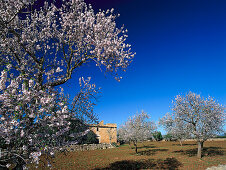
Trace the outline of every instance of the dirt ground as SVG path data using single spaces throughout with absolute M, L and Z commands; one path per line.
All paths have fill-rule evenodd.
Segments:
M 63 153 L 59 153 L 52 161 L 52 169 L 63 169 L 67 170 L 72 169 L 78 170 L 82 169 L 86 170 L 91 169 L 99 170 L 113 169 L 117 170 L 122 169 L 122 170 L 149 169 L 172 169 L 200 170 L 208 168 L 206 167 L 216 166 L 220 164 L 226 164 L 226 141 L 205 141 L 202 154 L 203 156 L 201 160 L 196 157 L 197 151 L 197 146 L 196 142 L 192 141 L 183 142 L 182 148 L 178 142 L 149 142 L 139 143 L 138 148 L 138 154 L 135 153 L 135 149 L 132 145 L 126 144 L 116 148 L 104 150 L 80 151 Z M 46 158 L 42 157 L 42 163 L 41 161 L 38 169 L 47 169 L 45 165 L 45 159 Z

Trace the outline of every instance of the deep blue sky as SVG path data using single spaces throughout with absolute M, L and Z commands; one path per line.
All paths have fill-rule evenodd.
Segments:
M 186 93 L 190 91 L 200 94 L 205 97 L 209 95 L 213 97 L 223 104 L 226 105 L 226 5 L 226 0 L 220 0 L 141 0 L 85 0 L 86 2 L 91 3 L 95 10 L 115 8 L 115 12 L 122 15 L 116 20 L 119 28 L 123 23 L 128 30 L 129 37 L 127 42 L 132 45 L 132 50 L 137 53 L 132 63 L 125 74 L 123 73 L 123 80 L 119 83 L 110 75 L 100 71 L 95 67 L 91 65 L 82 68 L 75 74 L 74 79 L 70 80 L 70 88 L 65 89 L 73 95 L 73 88 L 78 85 L 77 76 L 91 76 L 96 85 L 102 88 L 101 92 L 101 96 L 94 111 L 99 115 L 99 120 L 104 120 L 105 123 L 116 123 L 119 125 L 128 119 L 128 117 L 143 110 L 152 116 L 152 120 L 156 121 L 167 112 L 170 112 L 170 106 L 172 106 L 172 101 L 176 95 Z

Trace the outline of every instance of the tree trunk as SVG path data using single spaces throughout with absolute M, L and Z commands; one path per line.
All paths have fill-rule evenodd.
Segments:
M 203 143 L 205 142 L 201 141 L 198 141 L 198 148 L 197 157 L 201 159 L 202 155 Z
M 134 143 L 136 154 L 137 152 L 137 142 L 135 140 Z
M 182 141 L 183 140 L 179 140 L 181 147 L 183 146 Z
M 19 164 L 17 164 L 16 167 L 15 167 L 11 170 L 23 170 L 23 165 Z
M 129 144 L 131 149 L 132 148 L 131 145 L 131 141 L 129 139 Z

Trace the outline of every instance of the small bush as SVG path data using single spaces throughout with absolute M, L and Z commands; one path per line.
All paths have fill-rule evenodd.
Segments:
M 98 144 L 99 142 L 98 138 L 97 140 L 97 136 L 93 131 L 89 131 L 83 138 L 80 144 Z
M 163 138 L 161 132 L 157 131 L 158 132 L 153 133 L 153 136 L 156 141 L 160 141 L 164 139 Z
M 122 145 L 126 143 L 124 140 L 119 140 L 118 138 L 118 142 L 121 144 L 119 145 Z

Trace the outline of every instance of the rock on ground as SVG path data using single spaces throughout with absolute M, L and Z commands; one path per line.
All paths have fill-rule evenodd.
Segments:
M 207 168 L 206 170 L 226 170 L 226 165 L 218 165 L 220 166 L 215 166 Z

